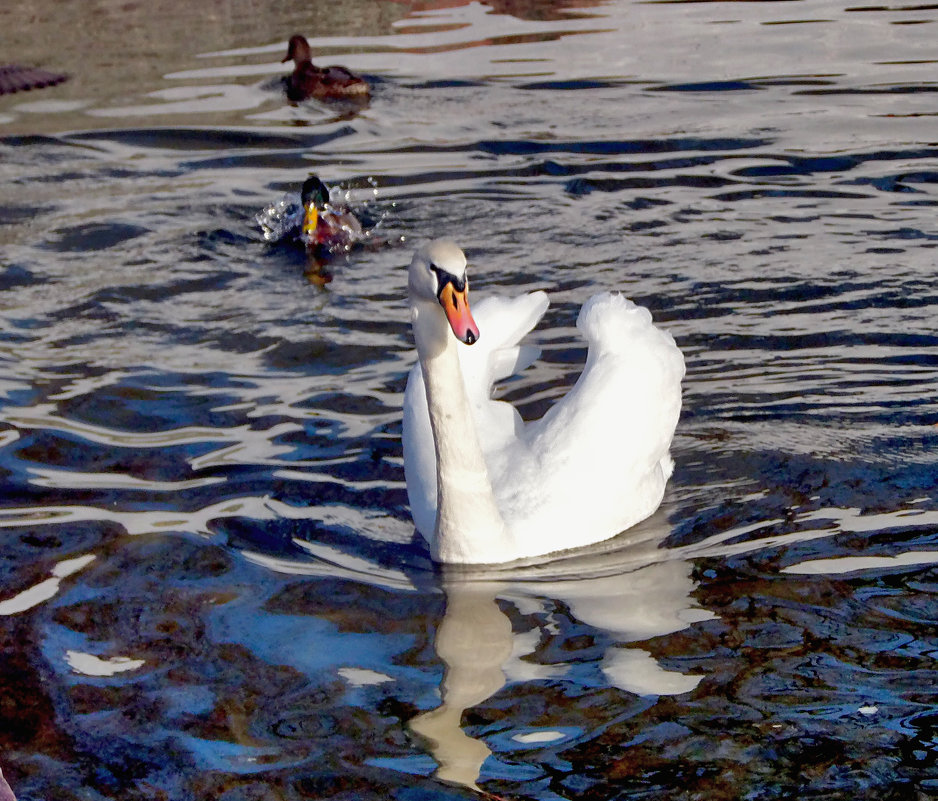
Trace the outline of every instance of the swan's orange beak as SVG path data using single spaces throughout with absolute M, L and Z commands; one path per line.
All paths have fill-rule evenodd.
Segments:
M 468 299 L 468 281 L 460 292 L 452 282 L 446 282 L 439 293 L 439 301 L 446 315 L 448 321 L 455 335 L 460 341 L 470 345 L 479 339 L 479 330 L 471 314 Z

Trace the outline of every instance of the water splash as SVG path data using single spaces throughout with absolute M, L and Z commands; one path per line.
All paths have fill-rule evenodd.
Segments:
M 256 215 L 255 219 L 261 230 L 264 241 L 272 243 L 283 241 L 299 235 L 304 212 L 299 193 L 287 193 L 281 198 L 268 206 Z
M 296 192 L 287 193 L 255 215 L 255 220 L 260 228 L 264 241 L 274 243 L 295 241 L 309 247 L 323 248 L 330 254 L 351 251 L 357 244 L 371 239 L 389 215 L 393 207 L 379 210 L 376 215 L 371 215 L 369 207 L 377 202 L 379 189 L 374 178 L 366 178 L 370 188 L 369 198 L 363 200 L 353 188 L 329 187 L 330 198 L 318 216 L 326 229 L 333 232 L 326 241 L 311 241 L 302 230 L 304 210 L 300 194 Z

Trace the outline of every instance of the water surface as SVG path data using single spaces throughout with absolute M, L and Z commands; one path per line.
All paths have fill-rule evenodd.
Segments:
M 622 3 L 575 7 L 562 3 L 433 6 L 360 2 L 290 10 L 234 2 L 198 12 L 102 3 L 64 34 L 52 5 L 13 25 L 8 59 L 71 73 L 57 88 L 0 99 L 0 634 L 0 767 L 21 799 L 145 799 L 516 798 L 921 798 L 937 792 L 935 667 L 938 395 L 934 8 L 820 3 Z M 532 418 L 573 383 L 586 353 L 574 327 L 578 306 L 595 291 L 617 288 L 648 307 L 686 353 L 685 406 L 673 448 L 677 468 L 660 511 L 622 537 L 560 561 L 481 573 L 434 570 L 408 516 L 400 440 L 400 401 L 412 354 L 403 269 L 417 240 L 452 235 L 469 253 L 474 294 L 548 289 L 553 304 L 535 338 L 544 358 L 502 391 Z M 303 253 L 264 242 L 254 216 L 314 171 L 339 188 L 374 230 L 369 243 L 326 266 L 332 282 L 311 281 Z M 277 84 L 286 37 L 303 30 L 323 57 L 369 74 L 376 90 L 365 110 L 284 103 Z

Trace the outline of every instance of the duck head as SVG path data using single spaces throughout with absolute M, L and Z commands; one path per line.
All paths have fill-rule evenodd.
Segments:
M 311 49 L 306 38 L 298 34 L 294 34 L 289 40 L 287 53 L 280 63 L 284 63 L 292 59 L 296 65 L 299 65 L 311 61 Z
M 471 345 L 479 339 L 479 330 L 471 314 L 468 298 L 468 279 L 466 273 L 467 260 L 463 252 L 451 239 L 437 239 L 423 246 L 415 253 L 409 269 L 408 284 L 411 298 L 415 300 L 434 301 L 439 303 L 454 334 L 461 342 Z
M 315 175 L 311 175 L 306 180 L 301 189 L 301 199 L 304 210 L 304 215 L 302 225 L 303 234 L 312 234 L 316 229 L 320 214 L 328 203 L 330 195 L 328 187 Z

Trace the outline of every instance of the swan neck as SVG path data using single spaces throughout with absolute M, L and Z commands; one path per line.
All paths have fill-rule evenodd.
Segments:
M 437 513 L 432 547 L 434 558 L 443 562 L 478 563 L 504 561 L 504 550 L 510 546 L 505 526 L 496 504 L 489 475 L 475 426 L 474 415 L 467 395 L 458 353 L 460 346 L 437 304 L 413 303 L 412 308 L 413 326 L 426 392 L 437 465 Z

